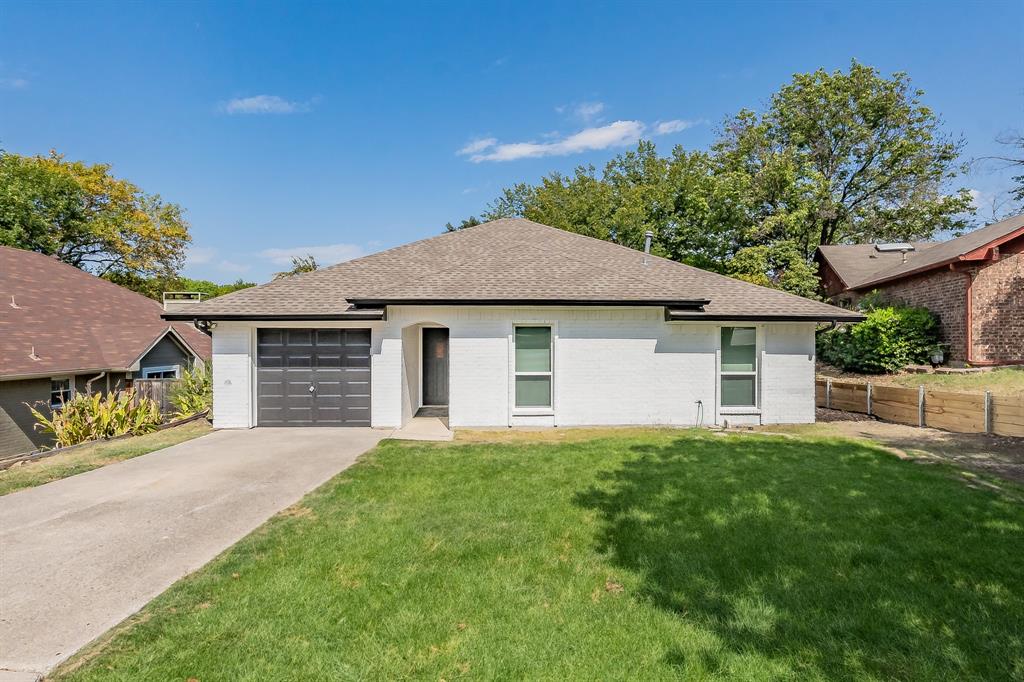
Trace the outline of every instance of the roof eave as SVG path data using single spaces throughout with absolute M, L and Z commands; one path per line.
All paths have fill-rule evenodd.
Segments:
M 195 312 L 177 312 L 165 313 L 160 316 L 164 319 L 171 321 L 184 321 L 191 322 L 196 320 L 209 321 L 334 321 L 357 320 L 385 320 L 385 311 L 381 309 L 366 309 L 347 313 L 300 313 L 278 314 Z
M 536 299 L 516 298 L 414 298 L 368 299 L 349 299 L 357 308 L 385 306 L 538 306 L 635 307 L 642 306 L 659 307 L 668 306 L 691 309 L 699 309 L 710 303 L 710 299 L 584 299 L 562 298 L 542 298 Z
M 666 321 L 709 321 L 720 322 L 724 321 L 761 322 L 859 322 L 864 320 L 865 316 L 857 313 L 833 314 L 802 314 L 798 315 L 790 314 L 736 314 L 714 313 L 700 313 L 688 311 L 676 311 L 666 308 Z
M 133 371 L 129 368 L 104 368 L 99 367 L 95 368 L 59 368 L 36 372 L 15 374 L 0 374 L 0 382 L 9 381 L 15 381 L 37 379 L 53 377 L 64 377 L 72 375 L 76 376 L 103 373 L 127 373 Z

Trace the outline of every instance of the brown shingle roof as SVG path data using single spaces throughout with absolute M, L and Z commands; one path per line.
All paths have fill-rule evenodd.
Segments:
M 848 283 L 849 288 L 860 289 L 871 287 L 881 283 L 921 272 L 953 262 L 973 251 L 1020 231 L 1024 230 L 1024 214 L 1014 216 L 968 233 L 958 238 L 936 244 L 915 257 L 888 269 L 878 271 L 856 282 Z
M 302 275 L 284 278 L 255 288 L 242 290 L 175 312 L 171 319 L 252 317 L 341 317 L 358 311 L 356 304 L 367 306 L 391 303 L 466 302 L 498 304 L 547 303 L 664 305 L 704 299 L 710 301 L 701 312 L 692 312 L 692 317 L 715 319 L 723 317 L 770 319 L 860 319 L 846 310 L 709 272 L 655 256 L 646 256 L 632 249 L 521 219 L 501 219 L 455 232 L 447 233 Z
M 126 370 L 172 327 L 199 356 L 210 358 L 210 338 L 186 322 L 170 324 L 161 319 L 162 306 L 150 299 L 42 254 L 0 246 L 0 377 L 67 374 L 81 371 Z M 32 357 L 33 348 L 38 359 Z
M 855 244 L 853 245 L 828 245 L 819 247 L 818 252 L 847 287 L 870 278 L 877 272 L 891 269 L 903 263 L 903 255 L 899 252 L 879 252 L 874 244 Z M 924 252 L 937 244 L 933 242 L 914 242 L 914 250 L 906 253 L 907 261 L 918 258 Z

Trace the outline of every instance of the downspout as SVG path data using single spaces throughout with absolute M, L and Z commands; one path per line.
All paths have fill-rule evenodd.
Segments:
M 91 390 L 91 386 L 94 381 L 103 378 L 108 372 L 104 371 L 93 377 L 86 382 L 86 395 L 92 395 Z M 109 386 L 109 380 L 108 383 Z
M 972 273 L 969 270 L 964 272 L 967 279 L 966 294 L 966 307 L 965 334 L 966 343 L 965 362 L 968 364 L 974 364 L 973 353 L 973 297 L 972 293 L 973 279 Z

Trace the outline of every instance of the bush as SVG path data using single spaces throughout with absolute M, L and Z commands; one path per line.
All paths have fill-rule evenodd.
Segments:
M 117 393 L 86 395 L 78 394 L 48 416 L 34 407 L 29 406 L 36 420 L 35 429 L 53 435 L 56 447 L 63 447 L 89 441 L 129 434 L 136 435 L 153 431 L 161 424 L 162 418 L 158 403 L 145 397 L 136 402 L 133 389 Z
M 171 401 L 176 409 L 175 418 L 184 418 L 208 410 L 212 410 L 212 372 L 207 365 L 198 364 L 190 371 L 185 373 L 182 378 L 178 381 L 171 394 Z M 212 414 L 208 414 L 206 418 L 212 418 Z
M 939 328 L 937 318 L 926 308 L 896 306 L 870 307 L 866 320 L 850 327 L 842 327 L 820 333 L 817 338 L 818 355 L 823 361 L 845 370 L 864 373 L 890 373 L 900 371 L 907 365 L 926 363 L 939 343 Z

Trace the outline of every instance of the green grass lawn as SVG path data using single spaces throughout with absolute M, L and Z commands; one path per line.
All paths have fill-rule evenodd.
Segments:
M 100 442 L 18 465 L 12 468 L 0 471 L 0 496 L 88 471 L 119 461 L 142 455 L 209 433 L 211 429 L 209 423 L 202 419 L 176 427 L 136 437 L 106 442 Z
M 989 390 L 995 395 L 1024 397 L 1024 369 L 1012 368 L 997 369 L 987 372 L 964 374 L 924 374 L 908 373 L 892 375 L 862 375 L 846 373 L 828 366 L 819 366 L 819 375 L 837 377 L 842 380 L 869 381 L 878 384 L 893 385 L 914 388 L 923 385 L 932 390 L 970 392 L 981 393 Z
M 980 373 L 956 375 L 930 374 L 900 375 L 895 378 L 895 383 L 909 387 L 915 387 L 922 384 L 930 389 L 939 390 L 982 392 L 988 390 L 997 395 L 1003 395 L 1024 396 L 1024 370 L 1007 368 Z
M 415 444 L 388 442 L 195 574 L 181 581 L 103 641 L 57 672 L 58 680 L 178 680 L 521 679 L 1022 679 L 1024 670 L 1024 507 L 993 492 L 968 488 L 942 466 L 908 462 L 853 441 L 656 430 L 552 442 Z

